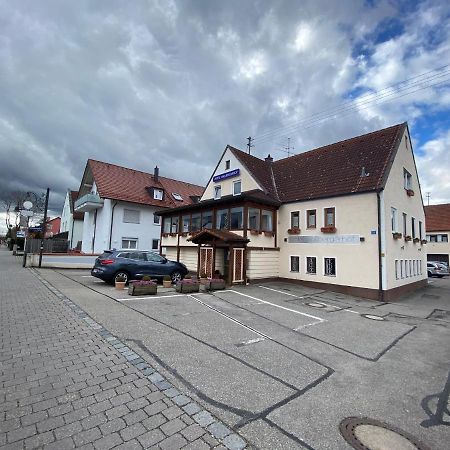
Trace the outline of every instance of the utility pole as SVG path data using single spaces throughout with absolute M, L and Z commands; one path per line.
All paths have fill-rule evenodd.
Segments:
M 40 246 L 39 261 L 38 267 L 41 268 L 43 251 L 44 247 L 44 241 L 46 229 L 47 216 L 48 210 L 49 194 L 50 190 L 51 189 L 47 188 L 46 195 L 44 210 L 44 216 L 42 228 L 42 234 Z
M 284 148 L 287 152 L 288 157 L 292 156 L 291 155 L 290 151 L 295 149 L 295 148 L 290 146 L 290 138 L 288 138 L 288 142 L 287 147 Z
M 247 139 L 248 143 L 247 144 L 248 154 L 252 153 L 251 152 L 251 148 L 254 147 L 254 144 L 252 144 L 253 138 L 249 136 Z
M 428 192 L 426 193 L 427 201 L 427 205 L 429 206 L 431 194 L 432 193 Z

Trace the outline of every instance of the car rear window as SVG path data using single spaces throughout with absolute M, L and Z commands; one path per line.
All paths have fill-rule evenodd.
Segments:
M 102 255 L 101 254 L 99 258 L 104 259 L 111 258 L 112 254 L 112 252 L 110 251 L 104 251 Z

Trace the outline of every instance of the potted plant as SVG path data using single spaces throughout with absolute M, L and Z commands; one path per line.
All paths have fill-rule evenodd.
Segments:
M 180 233 L 180 236 L 183 237 L 187 237 L 188 235 L 188 233 L 187 232 L 184 232 Z
M 411 189 L 407 189 L 406 191 L 407 195 L 411 197 L 412 196 L 414 196 L 414 191 Z
M 405 236 L 405 241 L 408 242 L 412 240 L 412 237 L 410 236 Z
M 176 291 L 180 293 L 194 293 L 199 292 L 199 285 L 198 281 L 190 279 L 183 279 L 176 284 Z
M 402 233 L 398 232 L 394 232 L 393 234 L 393 238 L 397 240 L 401 238 L 402 238 Z
M 162 237 L 168 237 L 169 235 L 169 233 L 165 232 L 163 234 L 162 232 Z
M 213 279 L 208 279 L 205 284 L 205 289 L 210 291 L 215 290 L 220 290 L 225 289 L 225 282 L 226 281 L 221 278 L 211 278 Z
M 294 228 L 291 228 L 287 230 L 288 234 L 292 235 L 296 235 L 300 234 L 301 231 L 300 228 L 296 227 L 292 227 Z
M 322 227 L 321 230 L 322 233 L 336 233 L 336 227 L 332 226 L 324 226 L 326 227 Z
M 275 234 L 271 231 L 264 231 L 264 235 L 268 237 L 273 237 L 274 235 Z
M 172 285 L 172 281 L 170 275 L 165 275 L 163 279 L 163 287 L 166 288 L 170 288 Z
M 424 240 L 421 240 L 421 244 L 423 245 L 427 244 L 428 241 L 426 239 L 422 239 Z
M 208 279 L 207 274 L 205 272 L 201 272 L 200 275 L 200 282 L 201 284 L 205 284 Z
M 420 242 L 420 239 L 416 237 L 416 238 L 413 239 L 413 243 L 415 243 L 416 244 Z
M 126 279 L 125 277 L 121 276 L 117 276 L 115 279 L 115 288 L 119 290 L 121 290 L 125 289 Z
M 258 235 L 259 233 L 259 231 L 255 229 L 250 229 L 250 234 L 253 235 Z
M 140 295 L 155 295 L 157 292 L 157 283 L 150 280 L 142 280 L 137 280 L 130 282 L 128 289 L 128 294 L 133 296 Z

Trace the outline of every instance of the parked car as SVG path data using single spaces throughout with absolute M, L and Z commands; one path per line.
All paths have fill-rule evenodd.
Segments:
M 428 275 L 429 277 L 433 277 L 433 276 L 441 278 L 449 275 L 449 271 L 446 265 L 439 262 L 432 261 L 432 262 L 428 261 L 427 264 L 427 269 Z
M 113 283 L 118 278 L 124 278 L 126 282 L 136 279 L 142 279 L 143 276 L 147 275 L 154 279 L 162 279 L 165 275 L 169 275 L 174 283 L 184 278 L 187 274 L 188 270 L 184 264 L 174 261 L 169 260 L 154 252 L 148 251 L 126 250 L 114 250 L 107 250 L 95 260 L 95 264 L 91 271 L 91 275 L 101 279 L 109 283 Z

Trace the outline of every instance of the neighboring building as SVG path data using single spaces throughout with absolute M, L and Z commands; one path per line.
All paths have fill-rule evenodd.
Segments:
M 395 126 L 276 161 L 269 156 L 263 160 L 227 145 L 211 177 L 199 203 L 163 211 L 162 250 L 170 258 L 180 260 L 191 269 L 212 276 L 218 269 L 230 284 L 267 279 L 281 279 L 371 298 L 389 300 L 427 283 L 426 256 L 423 246 L 425 220 L 421 193 L 407 123 Z
M 46 229 L 44 237 L 48 238 L 52 237 L 60 232 L 61 217 L 56 217 L 56 218 L 50 219 L 47 220 Z
M 427 255 L 428 261 L 434 261 L 445 262 L 448 266 L 450 255 L 450 244 L 449 240 L 450 230 L 450 203 L 444 204 L 425 206 L 427 242 Z
M 154 213 L 161 208 L 172 208 L 178 205 L 188 206 L 199 199 L 204 189 L 203 187 L 159 176 L 159 169 L 155 167 L 154 175 L 108 163 L 88 159 L 75 205 L 75 212 L 84 212 L 82 240 L 82 252 L 87 253 L 100 253 L 107 249 L 113 248 L 122 249 L 134 249 L 159 250 L 160 228 L 160 217 Z
M 74 212 L 74 204 L 78 195 L 77 191 L 68 190 L 66 196 L 61 217 L 61 226 L 60 233 L 67 232 L 67 238 L 69 241 L 69 248 L 73 249 L 76 248 L 81 249 L 84 213 L 80 212 Z

